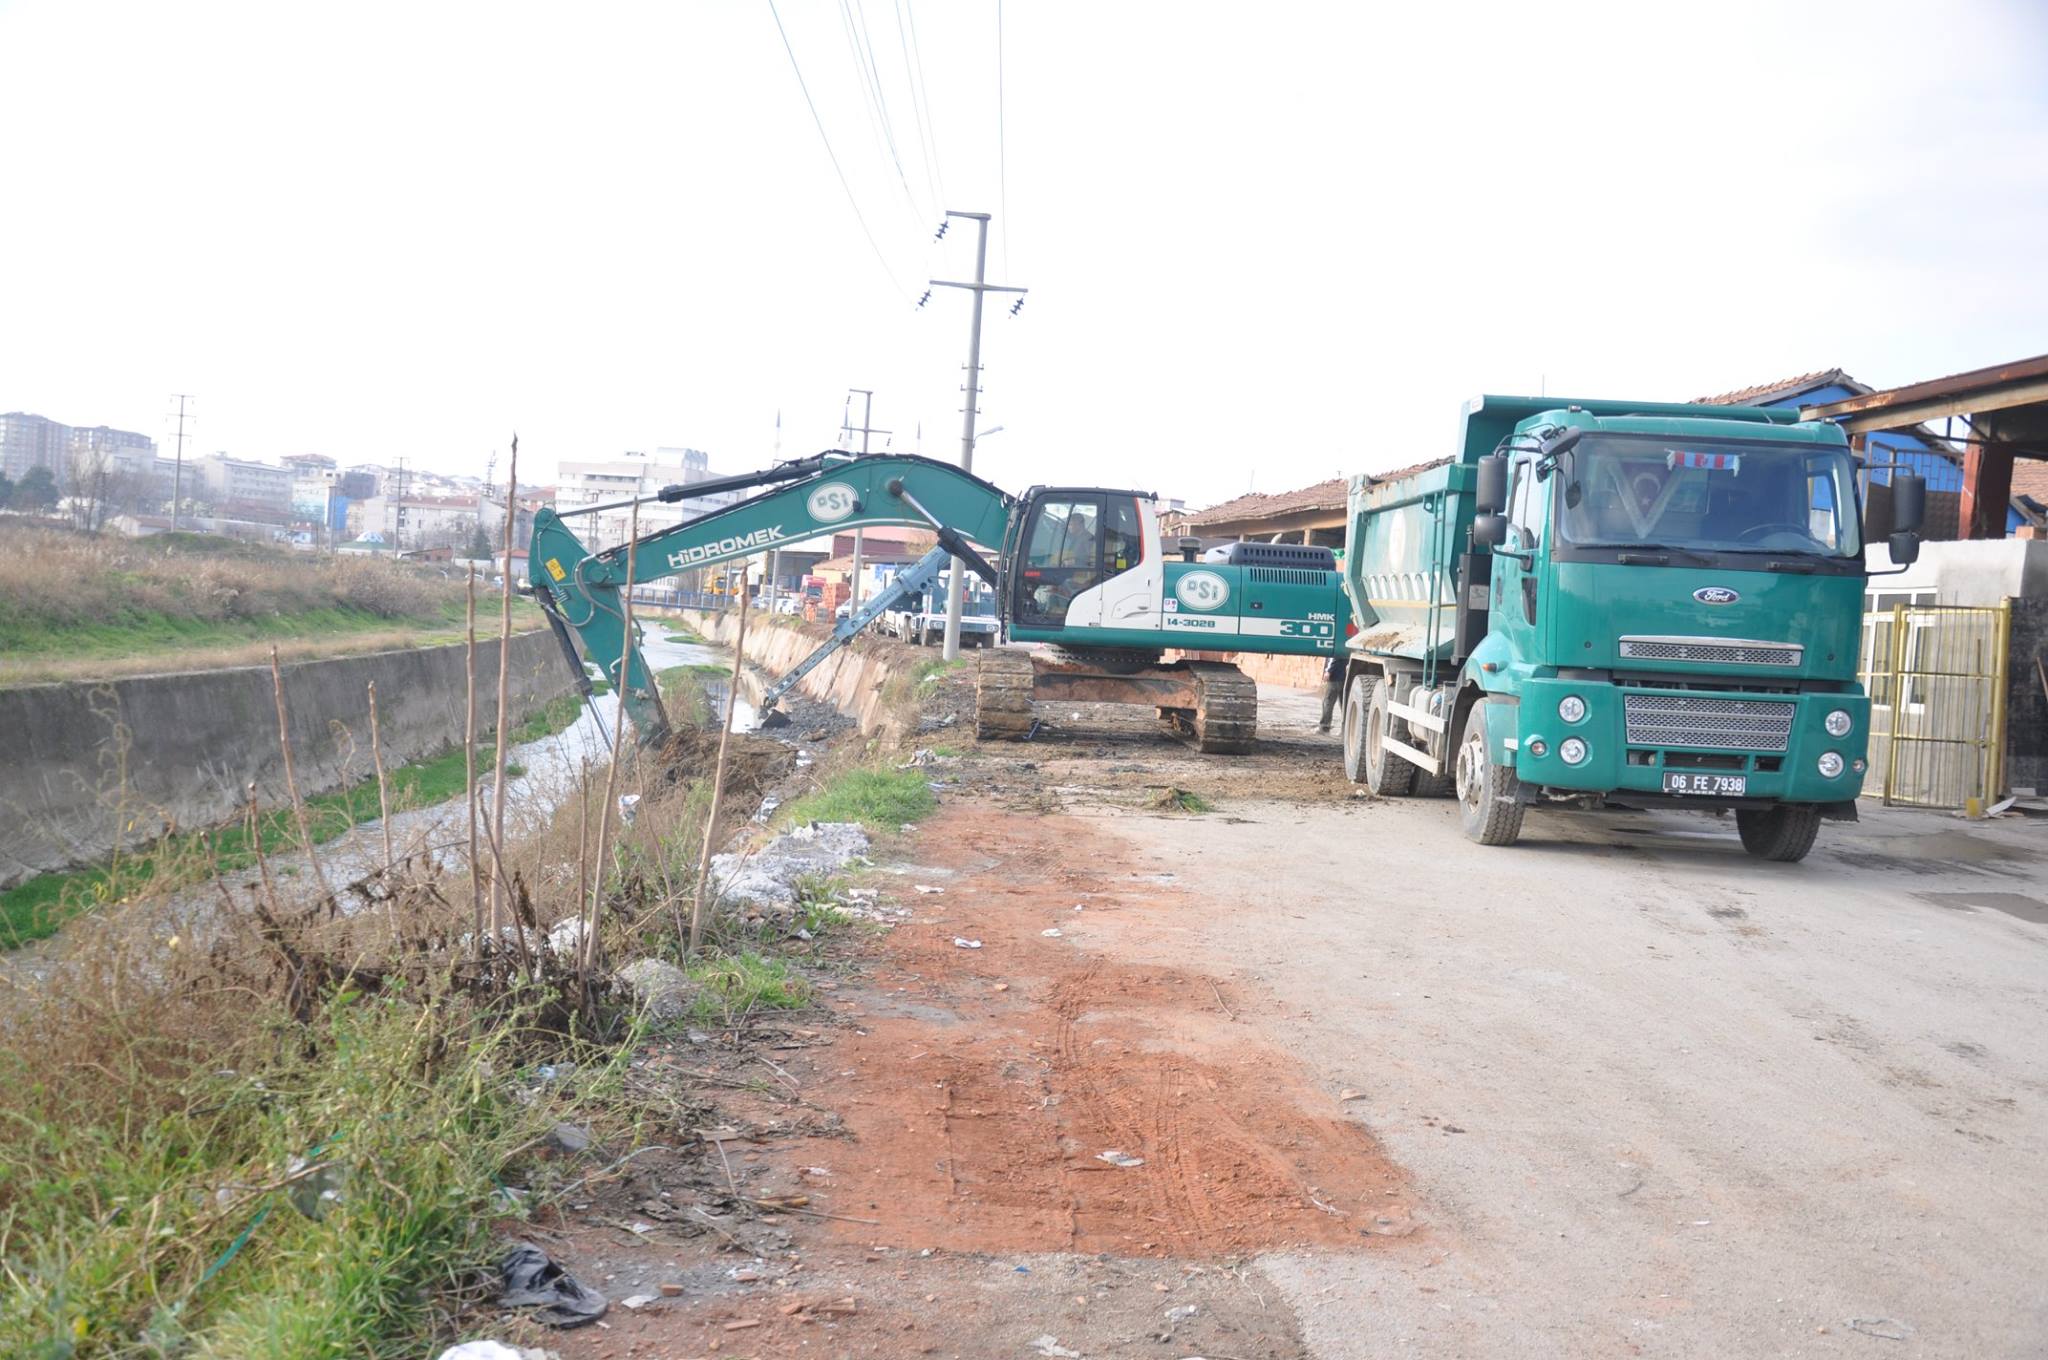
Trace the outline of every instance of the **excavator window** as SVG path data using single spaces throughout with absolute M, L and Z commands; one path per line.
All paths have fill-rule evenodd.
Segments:
M 1110 500 L 1108 507 L 1109 532 L 1105 541 L 1104 570 L 1106 575 L 1117 574 L 1139 564 L 1143 554 L 1142 528 L 1135 499 L 1116 497 Z
M 1031 509 L 1025 540 L 1025 551 L 1017 572 L 1017 613 L 1021 622 L 1037 626 L 1060 626 L 1074 597 L 1101 580 L 1104 505 L 1102 496 L 1065 493 L 1039 500 Z

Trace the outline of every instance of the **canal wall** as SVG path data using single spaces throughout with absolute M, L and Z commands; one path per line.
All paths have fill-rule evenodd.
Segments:
M 797 684 L 801 693 L 830 704 L 855 720 L 862 735 L 879 735 L 892 740 L 905 736 L 905 716 L 909 706 L 892 704 L 884 689 L 899 676 L 906 685 L 910 674 L 901 648 L 880 640 L 863 638 L 839 650 Z M 772 676 L 780 676 L 798 664 L 829 636 L 823 628 L 786 621 L 766 622 L 759 614 L 750 618 L 745 644 L 746 659 Z M 738 634 L 738 613 L 685 609 L 673 614 L 706 640 L 730 649 Z
M 0 889 L 37 874 L 102 860 L 118 846 L 149 842 L 166 829 L 206 827 L 231 818 L 245 805 L 250 784 L 265 807 L 287 803 L 271 670 L 266 666 L 144 676 L 94 683 L 44 684 L 0 691 Z M 373 775 L 367 685 L 376 683 L 381 741 L 387 770 L 458 745 L 466 717 L 465 648 L 460 644 L 291 663 L 281 668 L 296 778 L 305 796 L 330 791 Z M 512 638 L 509 705 L 514 724 L 572 686 L 572 677 L 552 637 L 542 630 Z M 495 712 L 498 643 L 494 638 L 477 649 L 479 728 L 488 729 Z

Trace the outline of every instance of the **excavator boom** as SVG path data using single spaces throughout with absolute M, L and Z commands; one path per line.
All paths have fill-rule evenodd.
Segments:
M 528 567 L 537 597 L 566 648 L 574 634 L 571 663 L 581 677 L 585 660 L 596 663 L 607 680 L 621 688 L 640 743 L 657 743 L 667 731 L 654 681 L 624 629 L 624 590 L 629 577 L 636 585 L 854 528 L 905 526 L 930 530 L 945 549 L 994 582 L 994 572 L 970 544 L 1003 544 L 1015 501 L 1001 490 L 951 465 L 907 454 L 865 457 L 828 453 L 760 473 L 720 481 L 718 489 L 781 483 L 744 501 L 592 555 L 555 510 L 543 509 L 535 517 Z

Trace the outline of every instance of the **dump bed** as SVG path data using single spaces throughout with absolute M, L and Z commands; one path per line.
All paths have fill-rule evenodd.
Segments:
M 1472 489 L 1476 474 L 1472 464 L 1448 458 L 1384 477 L 1354 476 L 1349 485 L 1344 584 L 1358 631 L 1349 644 L 1352 650 L 1420 659 L 1450 643 L 1444 606 L 1454 605 L 1458 556 L 1465 551 L 1473 514 Z
M 1561 419 L 1576 411 L 1599 417 L 1711 417 L 1718 420 L 1789 424 L 1799 418 L 1794 410 L 1590 399 L 1486 395 L 1469 401 L 1462 412 L 1459 444 L 1455 455 L 1386 474 L 1356 476 L 1349 483 L 1344 583 L 1358 631 L 1349 644 L 1353 651 L 1434 663 L 1461 659 L 1484 627 L 1491 568 L 1489 549 L 1473 549 L 1469 541 L 1478 462 L 1496 449 L 1525 420 L 1551 412 Z M 1461 637 L 1456 607 L 1460 588 L 1472 591 Z

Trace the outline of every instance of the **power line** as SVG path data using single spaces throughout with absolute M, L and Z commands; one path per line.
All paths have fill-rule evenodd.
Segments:
M 878 154 L 885 159 L 893 158 L 893 136 L 887 122 L 886 114 L 877 98 L 876 88 L 856 27 L 850 0 L 839 0 L 843 36 L 853 63 L 866 117 L 874 134 Z
M 916 68 L 912 58 L 904 20 L 904 0 L 892 0 L 899 36 L 899 46 L 903 59 L 906 78 L 910 84 L 914 120 L 919 137 L 919 146 L 928 192 L 935 204 L 943 203 L 943 195 L 935 180 L 932 140 L 928 125 L 928 111 L 922 105 Z
M 909 35 L 918 96 L 923 105 L 926 125 L 930 130 L 933 172 L 938 184 L 939 200 L 942 204 L 946 197 L 943 176 L 943 169 L 932 111 L 921 62 L 921 54 L 915 21 L 914 0 L 902 0 L 909 25 Z
M 928 218 L 926 210 L 919 205 L 909 185 L 902 165 L 884 88 L 865 16 L 862 0 L 852 0 L 852 9 L 857 21 L 859 37 L 859 54 L 864 57 L 866 69 L 880 115 L 888 152 L 913 216 L 920 224 Z
M 1009 274 L 1008 240 L 1010 232 L 1007 203 L 1006 141 L 1004 79 L 1003 0 L 996 0 L 998 75 L 999 177 L 1000 209 L 1004 223 L 1002 233 L 1005 275 Z
M 802 73 L 774 0 L 767 1 L 805 100 L 848 202 L 875 257 L 895 289 L 907 304 L 911 301 L 907 292 L 890 267 L 863 215 L 823 124 Z

